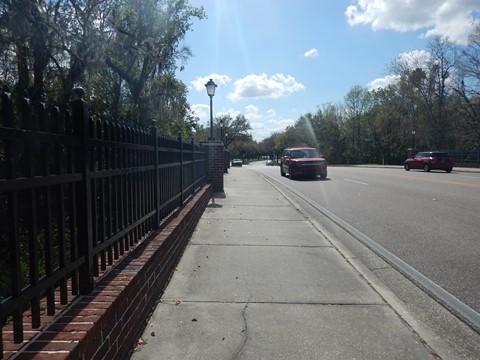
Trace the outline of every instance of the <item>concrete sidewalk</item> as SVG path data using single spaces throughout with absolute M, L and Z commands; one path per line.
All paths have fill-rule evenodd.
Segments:
M 225 195 L 212 198 L 162 298 L 148 323 L 132 359 L 246 359 L 369 359 L 437 359 L 434 353 L 336 249 L 293 203 L 268 182 L 248 168 L 233 168 L 225 176 Z

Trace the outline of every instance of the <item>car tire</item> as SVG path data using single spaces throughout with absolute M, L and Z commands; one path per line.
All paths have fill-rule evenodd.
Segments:
M 452 171 L 452 169 L 447 169 L 446 171 L 447 173 L 451 173 Z
M 291 168 L 289 168 L 289 176 L 291 180 L 294 180 L 295 178 L 295 174 L 294 176 L 293 172 Z
M 404 164 L 404 168 L 406 171 L 410 171 L 410 167 L 409 164 Z
M 280 165 L 280 175 L 283 177 L 287 176 L 285 175 L 287 174 L 283 171 L 283 167 L 284 166 Z
M 428 165 L 427 163 L 423 165 L 423 170 L 426 172 L 430 172 L 431 169 L 429 163 Z

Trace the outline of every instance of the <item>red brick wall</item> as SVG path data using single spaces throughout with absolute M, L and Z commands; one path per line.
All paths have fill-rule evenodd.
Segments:
M 207 153 L 207 176 L 208 182 L 212 184 L 213 188 L 213 192 L 224 192 L 224 147 L 222 141 L 215 141 L 213 142 L 205 142 L 200 144 L 206 149 Z
M 196 194 L 193 199 L 180 209 L 154 234 L 140 244 L 130 254 L 99 281 L 92 294 L 80 297 L 32 340 L 17 353 L 16 359 L 36 359 L 40 360 L 77 359 L 85 360 L 98 359 L 123 359 L 133 349 L 150 315 L 163 292 L 210 198 L 213 189 L 212 185 L 208 185 Z

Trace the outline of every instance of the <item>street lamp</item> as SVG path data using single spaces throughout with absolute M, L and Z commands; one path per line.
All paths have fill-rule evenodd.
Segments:
M 219 122 L 219 124 L 221 132 L 221 139 L 223 145 L 224 143 L 224 139 L 223 141 L 224 137 L 223 135 L 224 127 L 224 122 L 222 118 Z
M 213 97 L 215 94 L 215 89 L 217 86 L 211 78 L 205 85 L 207 89 L 207 93 L 210 98 L 210 135 L 209 140 L 212 141 L 214 140 L 213 131 Z
M 413 127 L 411 131 L 412 137 L 412 141 L 413 147 L 411 148 L 415 149 L 415 139 L 416 129 L 414 128 Z

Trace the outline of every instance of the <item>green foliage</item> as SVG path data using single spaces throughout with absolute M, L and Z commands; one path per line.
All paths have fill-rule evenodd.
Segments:
M 189 136 L 196 125 L 196 119 L 192 116 L 187 100 L 187 87 L 175 78 L 175 72 L 182 70 L 191 53 L 190 48 L 183 46 L 183 40 L 192 27 L 193 19 L 202 19 L 206 16 L 203 9 L 190 6 L 187 0 L 128 0 L 122 1 L 102 0 L 56 1 L 41 0 L 36 2 L 24 0 L 0 2 L 0 80 L 23 97 L 26 91 L 34 102 L 46 96 L 63 104 L 70 99 L 74 87 L 80 85 L 85 89 L 85 98 L 90 105 L 92 112 L 106 119 L 147 127 L 152 119 L 156 119 L 161 130 L 174 135 L 179 131 Z

